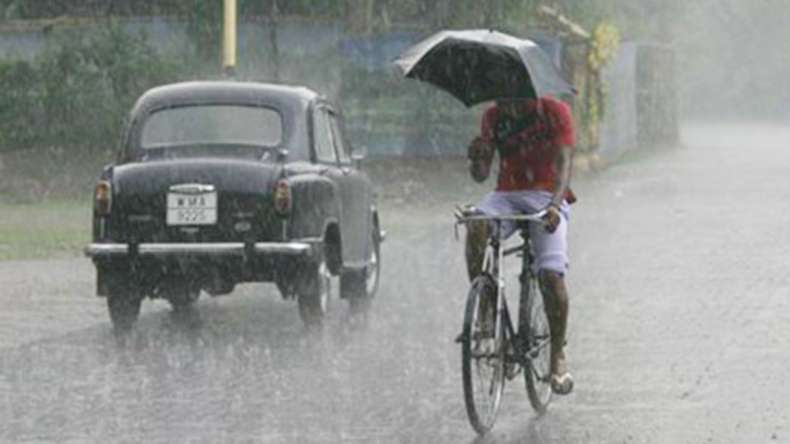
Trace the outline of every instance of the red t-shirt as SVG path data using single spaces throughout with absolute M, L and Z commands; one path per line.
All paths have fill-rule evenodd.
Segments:
M 482 118 L 481 131 L 481 138 L 496 147 L 499 153 L 500 163 L 497 191 L 537 190 L 554 191 L 558 174 L 556 166 L 556 158 L 561 146 L 575 147 L 575 134 L 571 109 L 568 105 L 554 98 L 545 97 L 538 100 L 526 100 L 523 104 L 528 116 L 532 116 L 531 121 L 521 118 L 514 120 L 500 111 L 496 105 L 486 110 Z M 542 109 L 541 113 L 534 112 L 539 105 Z

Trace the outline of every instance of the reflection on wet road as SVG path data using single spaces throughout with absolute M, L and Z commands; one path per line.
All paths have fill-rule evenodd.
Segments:
M 392 210 L 385 217 L 391 226 L 410 218 L 408 229 L 392 230 L 383 250 L 382 286 L 368 328 L 348 326 L 345 302 L 336 300 L 323 335 L 302 332 L 294 302 L 281 300 L 272 286 L 242 286 L 231 297 L 201 300 L 195 313 L 176 319 L 164 303 L 146 302 L 136 333 L 121 343 L 113 337 L 102 301 L 92 296 L 94 271 L 87 260 L 0 263 L 0 438 L 0 442 L 218 442 L 593 443 L 789 442 L 790 427 L 786 405 L 790 390 L 783 380 L 790 357 L 790 281 L 786 269 L 790 238 L 785 219 L 790 209 L 785 176 L 790 167 L 790 130 L 767 127 L 696 127 L 686 132 L 687 148 L 628 160 L 575 186 L 581 199 L 574 211 L 571 228 L 572 268 L 569 278 L 572 300 L 569 354 L 578 388 L 571 396 L 556 400 L 545 417 L 534 418 L 520 378 L 506 388 L 500 419 L 491 435 L 478 440 L 467 423 L 461 394 L 459 349 L 452 341 L 460 326 L 466 287 L 461 244 L 452 239 L 450 204 L 436 211 Z

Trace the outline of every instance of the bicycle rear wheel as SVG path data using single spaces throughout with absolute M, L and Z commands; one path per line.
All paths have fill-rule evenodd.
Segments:
M 504 383 L 504 327 L 502 321 L 496 319 L 496 285 L 489 276 L 481 275 L 473 280 L 467 299 L 462 334 L 462 373 L 464 396 L 468 417 L 472 426 L 482 436 L 493 427 L 500 404 Z M 494 334 L 494 325 L 499 325 L 499 334 Z
M 542 295 L 537 284 L 537 279 L 531 275 L 522 286 L 522 292 L 519 310 L 519 330 L 527 349 L 527 366 L 524 370 L 525 383 L 530 404 L 539 415 L 545 413 L 552 397 L 551 381 L 550 352 L 551 335 L 544 307 Z

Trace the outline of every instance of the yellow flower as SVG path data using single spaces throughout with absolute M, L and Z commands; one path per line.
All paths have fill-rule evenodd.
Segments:
M 599 70 L 614 57 L 619 47 L 620 39 L 620 34 L 617 28 L 613 24 L 606 22 L 602 22 L 597 25 L 593 31 L 590 43 L 590 49 L 588 53 L 588 63 L 591 69 L 595 71 Z

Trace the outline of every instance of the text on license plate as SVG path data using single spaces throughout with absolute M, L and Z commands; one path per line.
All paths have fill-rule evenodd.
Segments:
M 167 212 L 166 219 L 168 225 L 210 225 L 217 223 L 217 196 L 216 192 L 203 193 L 199 194 L 192 194 L 172 193 L 167 194 Z

